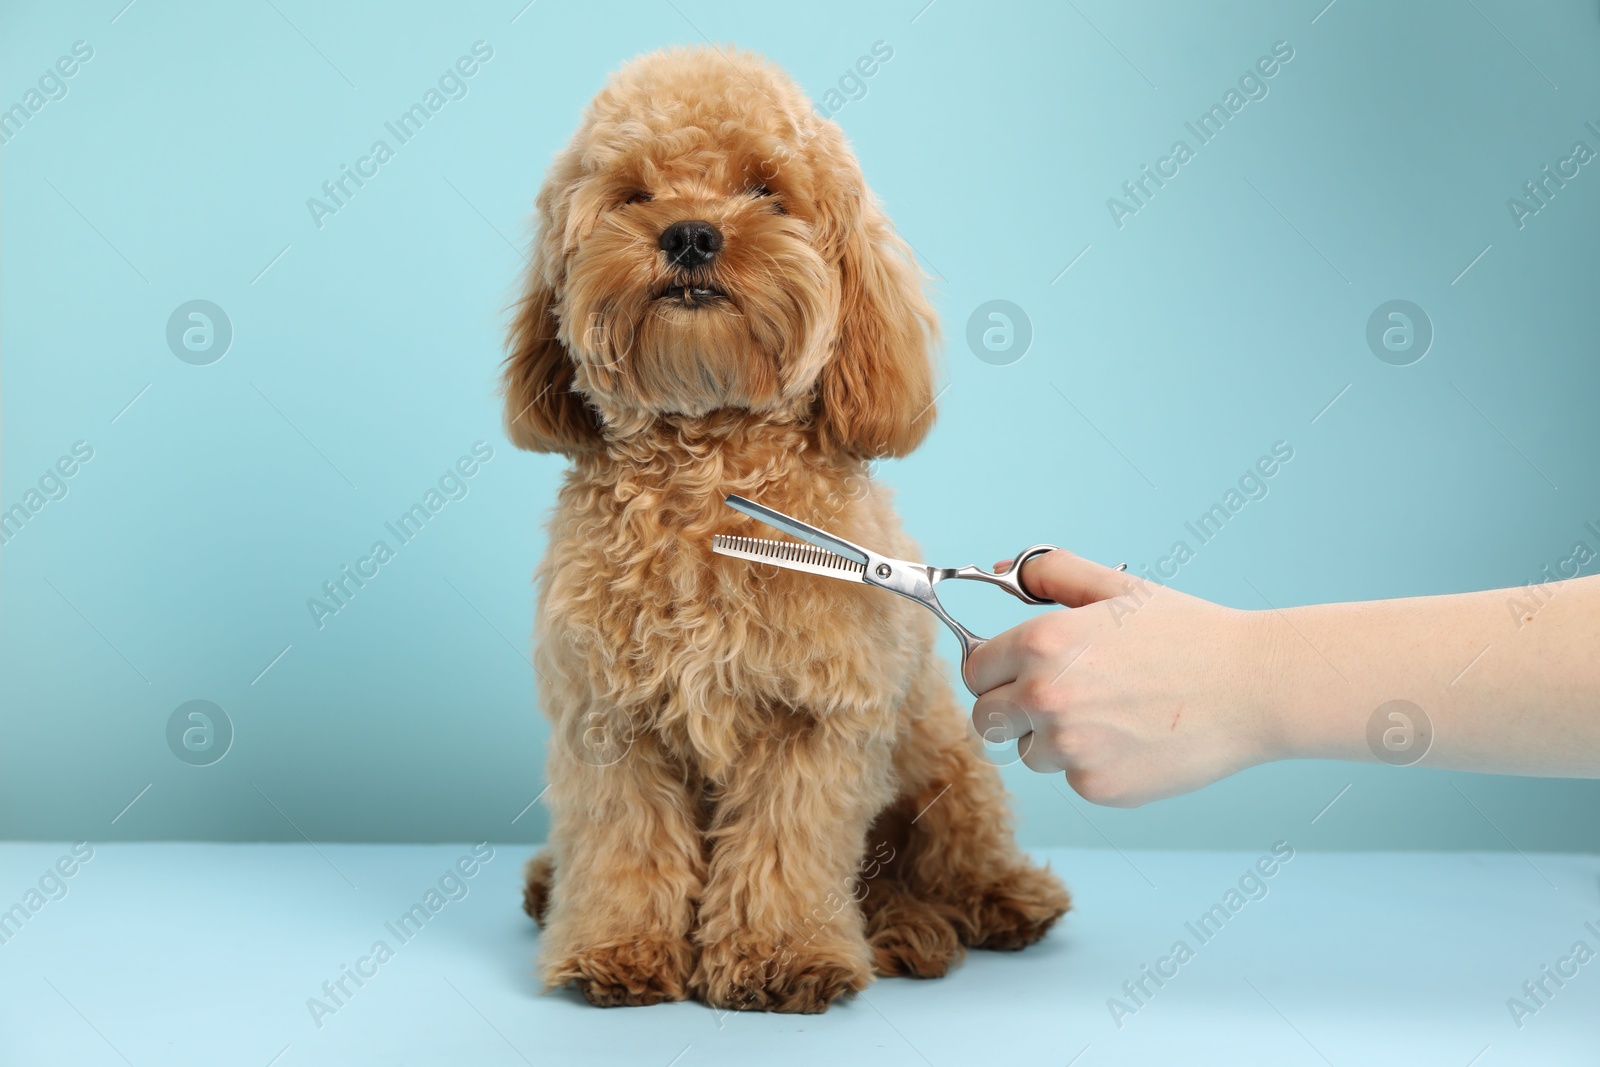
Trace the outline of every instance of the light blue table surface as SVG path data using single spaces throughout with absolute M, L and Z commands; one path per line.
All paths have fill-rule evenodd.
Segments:
M 943 981 L 886 980 L 822 1016 L 722 1015 L 695 1003 L 601 1011 L 568 990 L 541 996 L 530 970 L 537 932 L 517 907 L 524 845 L 498 847 L 472 878 L 444 884 L 438 911 L 403 944 L 388 926 L 433 889 L 469 846 L 102 844 L 66 878 L 46 876 L 72 846 L 47 843 L 0 844 L 0 908 L 20 903 L 45 879 L 34 910 L 0 943 L 0 1061 L 9 1067 L 180 1064 L 294 1067 L 304 1064 L 629 1064 L 686 1067 L 705 1064 L 1075 1064 L 1406 1064 L 1411 1066 L 1600 1063 L 1600 962 L 1573 959 L 1576 942 L 1599 951 L 1600 865 L 1596 856 L 1501 853 L 1298 853 L 1261 884 L 1206 942 L 1188 927 L 1236 887 L 1259 853 L 1053 850 L 1043 854 L 1074 888 L 1077 909 L 1042 945 L 1018 955 L 976 953 Z M 318 1025 L 307 1002 L 359 960 L 381 939 L 394 951 Z M 1122 990 L 1183 940 L 1194 955 L 1138 1006 Z M 1107 1001 L 1114 996 L 1139 1009 L 1116 1025 Z M 1522 985 L 1543 980 L 1550 994 L 1537 1006 Z M 1515 996 L 1531 1009 L 1516 1021 L 1507 1001 Z M 1577 972 L 1557 986 L 1543 967 Z

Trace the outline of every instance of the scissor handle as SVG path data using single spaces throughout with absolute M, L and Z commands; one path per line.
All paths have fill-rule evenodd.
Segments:
M 999 587 L 1025 603 L 1036 605 L 1053 604 L 1052 600 L 1032 596 L 1021 584 L 1020 577 L 1023 564 L 1034 557 L 1058 550 L 1056 546 L 1045 544 L 1031 546 L 1017 554 L 1006 569 L 992 573 L 973 565 L 956 568 L 928 568 L 931 584 L 936 585 L 939 581 L 952 579 L 977 581 Z M 958 639 L 962 651 L 960 669 L 963 682 L 974 696 L 978 695 L 966 673 L 968 657 L 989 640 L 973 634 L 944 610 L 935 593 L 923 603 L 945 622 Z
M 1021 573 L 1023 564 L 1034 557 L 1058 550 L 1057 545 L 1039 544 L 1027 548 L 1016 555 L 1004 571 L 989 572 L 972 565 L 955 568 L 940 569 L 935 572 L 934 581 L 949 579 L 974 580 L 997 586 L 1024 602 L 1033 605 L 1053 604 L 1053 600 L 1032 596 L 1021 584 Z
M 997 586 L 1028 604 L 1039 605 L 1058 603 L 1052 600 L 1033 596 L 1021 584 L 1021 571 L 1024 564 L 1034 557 L 1058 550 L 1058 546 L 1039 544 L 1025 549 L 1016 556 L 1005 570 L 991 573 L 971 565 L 958 568 L 931 569 L 931 582 L 936 585 L 938 581 L 948 579 L 974 580 Z M 936 593 L 928 606 L 943 620 L 956 636 L 961 647 L 960 671 L 963 682 L 974 696 L 978 695 L 967 675 L 967 663 L 970 656 L 989 640 L 972 633 L 948 614 L 938 603 Z M 1113 569 L 1120 571 L 1126 570 L 1127 564 L 1123 563 Z

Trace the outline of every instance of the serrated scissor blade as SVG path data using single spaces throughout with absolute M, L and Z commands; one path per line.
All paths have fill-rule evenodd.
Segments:
M 713 537 L 712 548 L 715 553 L 756 562 L 768 563 L 781 567 L 856 582 L 865 582 L 865 565 L 818 547 L 807 544 L 718 534 Z
M 867 552 L 859 546 L 777 511 L 737 495 L 730 494 L 725 499 L 726 504 L 742 513 L 832 554 L 856 562 L 864 568 L 868 561 Z

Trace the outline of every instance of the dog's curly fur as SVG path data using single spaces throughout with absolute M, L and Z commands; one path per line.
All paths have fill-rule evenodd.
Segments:
M 704 48 L 653 53 L 627 64 L 596 97 L 539 193 L 537 254 L 513 325 L 503 383 L 508 433 L 518 446 L 571 458 L 538 577 L 537 661 L 543 705 L 553 724 L 548 766 L 551 843 L 527 868 L 526 910 L 541 923 L 541 976 L 551 988 L 571 981 L 595 1005 L 644 1004 L 695 997 L 718 1007 L 815 1013 L 881 975 L 942 976 L 968 946 L 1016 950 L 1039 939 L 1070 904 L 1064 888 L 1016 848 L 1002 786 L 932 655 L 934 620 L 920 608 L 880 590 L 711 555 L 712 533 L 773 534 L 722 504 L 735 491 L 899 557 L 917 557 L 867 463 L 913 450 L 932 424 L 935 318 L 910 255 L 869 192 L 845 139 L 787 76 L 757 55 Z M 659 245 L 664 227 L 695 218 L 718 228 L 723 244 L 710 263 L 683 270 Z

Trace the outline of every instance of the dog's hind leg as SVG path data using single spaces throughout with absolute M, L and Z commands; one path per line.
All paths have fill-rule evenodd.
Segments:
M 1070 897 L 1058 878 L 1047 869 L 1035 866 L 1014 842 L 1012 821 L 999 771 L 987 758 L 965 715 L 943 679 L 930 675 L 914 686 L 907 704 L 912 723 L 896 754 L 903 792 L 899 807 L 914 813 L 900 875 L 914 892 L 948 907 L 946 912 L 964 944 L 980 948 L 1017 950 L 1039 940 L 1070 906 Z
M 949 913 L 949 907 L 918 896 L 899 880 L 886 878 L 867 882 L 867 894 L 861 905 L 866 916 L 868 941 L 873 953 L 874 972 L 880 976 L 941 977 L 964 955 L 964 949 Z
M 545 921 L 555 876 L 555 860 L 551 850 L 546 847 L 529 859 L 524 868 L 524 911 L 542 927 Z

